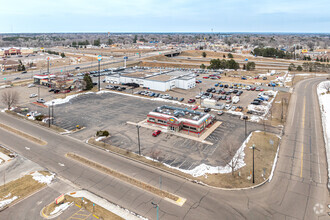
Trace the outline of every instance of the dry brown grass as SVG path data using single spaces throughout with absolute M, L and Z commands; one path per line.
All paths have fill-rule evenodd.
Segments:
M 245 155 L 244 160 L 246 164 L 245 166 L 234 172 L 234 175 L 230 174 L 207 174 L 207 178 L 203 176 L 197 178 L 198 180 L 208 184 L 209 185 L 216 186 L 224 188 L 241 188 L 250 187 L 254 185 L 257 185 L 263 182 L 269 177 L 280 139 L 276 135 L 268 133 L 261 132 L 253 133 L 253 134 L 246 147 L 244 151 Z M 249 147 L 254 144 L 259 151 L 255 150 L 255 184 L 252 183 L 252 179 L 248 180 L 248 176 L 252 176 L 252 151 Z M 273 147 L 269 142 L 270 139 L 274 141 Z M 263 168 L 265 168 L 265 174 L 262 178 Z
M 28 196 L 32 194 L 43 187 L 47 185 L 43 183 L 40 183 L 37 181 L 33 179 L 31 175 L 25 175 L 25 176 L 5 184 L 5 185 L 0 186 L 0 198 L 1 200 L 8 199 L 12 198 L 13 196 L 17 196 L 19 201 L 20 200 L 21 200 Z M 41 171 L 40 173 L 44 175 L 50 175 L 50 173 L 46 171 Z M 9 194 L 12 195 L 7 198 L 3 198 Z M 17 200 L 14 201 L 17 202 Z
M 10 132 L 18 135 L 28 140 L 36 143 L 40 145 L 46 145 L 47 143 L 47 142 L 28 134 L 13 128 L 4 124 L 0 123 L 0 128 L 1 128 Z
M 0 152 L 10 157 L 13 157 L 13 153 L 9 150 L 5 148 L 0 145 Z
M 45 122 L 35 120 L 31 120 L 24 116 L 20 115 L 15 112 L 6 110 L 6 113 L 10 114 L 16 117 L 23 119 L 25 119 L 33 123 L 46 127 L 48 127 L 48 123 L 43 123 Z M 55 131 L 58 132 L 65 132 L 65 130 L 64 129 L 54 125 L 51 125 L 50 128 Z
M 103 142 L 97 142 L 94 138 L 90 138 L 88 143 L 102 147 L 111 151 L 156 167 L 195 181 L 200 181 L 208 185 L 217 187 L 226 188 L 242 188 L 252 186 L 252 181 L 247 180 L 247 176 L 249 176 L 251 171 L 252 163 L 252 150 L 247 147 L 244 152 L 245 152 L 245 160 L 246 166 L 236 171 L 234 177 L 230 174 L 207 174 L 207 178 L 204 176 L 194 178 L 190 175 L 170 168 L 159 162 L 149 160 L 144 157 L 130 152 L 121 148 L 110 145 Z M 256 164 L 259 163 L 256 167 L 255 186 L 265 180 L 260 176 L 263 171 L 262 168 L 266 168 L 265 179 L 267 179 L 270 173 L 275 156 L 278 144 L 279 144 L 279 139 L 276 135 L 269 133 L 260 132 L 258 133 L 253 133 L 253 134 L 250 140 L 247 144 L 247 146 L 252 146 L 252 144 L 256 144 L 256 146 L 260 151 L 255 151 L 255 158 Z M 274 146 L 273 148 L 269 142 L 271 138 L 274 142 Z M 238 176 L 238 172 L 240 172 L 242 176 Z
M 286 121 L 288 113 L 288 106 L 290 101 L 291 95 L 291 93 L 279 91 L 275 99 L 269 112 L 270 122 L 271 125 L 274 126 L 283 125 Z
M 89 212 L 97 216 L 101 219 L 108 220 L 120 220 L 124 219 L 115 214 L 108 210 L 107 210 L 100 206 L 96 204 L 95 203 L 95 207 L 93 210 L 93 202 L 85 198 L 84 199 L 84 203 L 83 203 L 81 198 L 69 196 L 70 195 L 65 195 L 64 198 L 64 202 L 67 202 L 76 204 L 83 208 Z M 54 211 L 55 207 L 59 206 L 55 204 L 55 202 L 50 204 L 43 209 L 43 212 L 44 214 L 49 216 L 52 211 Z
M 155 194 L 161 197 L 170 199 L 174 201 L 178 201 L 179 197 L 168 192 L 164 191 L 160 189 L 138 180 L 121 173 L 104 166 L 88 159 L 79 155 L 71 153 L 67 153 L 66 156 L 77 161 L 97 170 L 112 176 L 130 184 L 147 191 L 151 193 Z

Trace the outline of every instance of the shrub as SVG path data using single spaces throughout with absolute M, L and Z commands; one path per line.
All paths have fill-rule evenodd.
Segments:
M 109 136 L 109 132 L 105 130 L 103 131 L 101 130 L 96 132 L 96 136 L 100 137 L 101 136 L 107 136 L 105 137 Z

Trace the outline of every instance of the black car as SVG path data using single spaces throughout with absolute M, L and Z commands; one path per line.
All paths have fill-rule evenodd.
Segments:
M 225 84 L 224 87 L 227 88 L 229 87 L 228 84 Z
M 184 101 L 184 98 L 180 98 L 179 100 L 180 102 Z
M 238 90 L 234 90 L 233 93 L 236 94 L 238 93 Z
M 56 90 L 52 88 L 52 89 L 49 90 L 49 92 L 54 92 Z
M 210 112 L 212 110 L 210 108 L 206 108 L 205 107 L 204 112 Z
M 260 102 L 258 101 L 254 101 L 250 103 L 253 105 L 260 105 Z
M 212 92 L 212 88 L 210 88 L 205 91 L 209 93 L 210 92 Z
M 24 71 L 20 74 L 26 74 L 27 72 L 28 71 Z

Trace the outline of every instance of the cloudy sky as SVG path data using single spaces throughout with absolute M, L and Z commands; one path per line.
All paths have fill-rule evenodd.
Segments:
M 93 0 L 0 0 L 0 33 L 41 32 L 212 32 L 266 32 L 307 32 L 330 33 L 330 0 Z

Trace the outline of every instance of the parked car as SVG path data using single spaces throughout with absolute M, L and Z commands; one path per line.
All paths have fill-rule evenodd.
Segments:
M 205 107 L 204 112 L 210 112 L 211 110 L 211 108 L 206 108 Z
M 217 114 L 218 115 L 220 116 L 223 115 L 224 112 L 222 111 L 218 111 Z
M 228 110 L 232 107 L 231 106 L 230 104 L 226 104 L 225 107 L 226 110 Z
M 20 80 L 22 78 L 19 77 L 17 77 L 13 80 Z
M 152 136 L 157 137 L 161 132 L 161 130 L 157 130 L 153 132 L 152 135 Z
M 190 99 L 189 98 L 188 103 L 195 103 L 197 101 L 194 99 Z
M 208 79 L 209 77 L 208 76 L 204 76 L 203 79 Z
M 198 108 L 198 106 L 194 106 L 193 105 L 192 110 L 197 110 Z
M 184 98 L 180 98 L 179 100 L 180 102 L 184 101 Z
M 24 71 L 20 74 L 26 74 L 27 72 L 28 71 Z
M 34 98 L 38 96 L 37 94 L 33 93 L 32 95 L 31 93 L 29 97 L 31 98 Z
M 267 77 L 264 77 L 261 79 L 266 80 L 267 80 Z
M 253 105 L 258 105 L 262 104 L 258 101 L 254 101 L 250 103 Z
M 42 98 L 40 98 L 36 100 L 38 101 L 36 102 L 41 103 L 45 103 L 45 100 Z
M 29 84 L 28 87 L 29 88 L 37 86 L 34 84 Z

